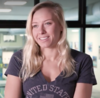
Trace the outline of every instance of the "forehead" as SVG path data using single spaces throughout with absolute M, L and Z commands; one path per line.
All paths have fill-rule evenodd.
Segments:
M 54 13 L 53 13 L 52 9 L 48 8 L 42 8 L 38 10 L 34 13 L 33 17 L 33 21 L 43 20 L 46 19 L 54 19 L 55 17 Z

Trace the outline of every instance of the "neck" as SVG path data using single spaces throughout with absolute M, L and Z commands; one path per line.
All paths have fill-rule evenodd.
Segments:
M 58 58 L 59 54 L 57 49 L 41 49 L 42 55 L 44 56 L 44 60 L 54 61 L 54 60 Z

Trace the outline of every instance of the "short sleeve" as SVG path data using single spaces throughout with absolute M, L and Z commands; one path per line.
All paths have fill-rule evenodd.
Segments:
M 7 69 L 5 73 L 6 77 L 9 73 L 10 75 L 19 76 L 20 68 L 21 70 L 22 62 L 21 51 L 18 51 L 14 53 L 11 58 Z
M 97 83 L 94 72 L 92 59 L 91 58 L 89 55 L 85 55 L 85 56 L 81 62 L 80 65 L 79 73 L 78 80 L 77 82 L 80 83 L 78 82 L 85 83 L 89 83 L 94 85 L 98 84 Z

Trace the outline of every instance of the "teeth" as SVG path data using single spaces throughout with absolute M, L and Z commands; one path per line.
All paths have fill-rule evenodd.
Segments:
M 44 40 L 48 38 L 49 37 L 46 37 L 42 38 L 39 39 Z

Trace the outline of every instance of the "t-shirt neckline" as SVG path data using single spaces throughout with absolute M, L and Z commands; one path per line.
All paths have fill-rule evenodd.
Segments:
M 41 70 L 40 71 L 40 76 L 43 82 L 45 82 L 47 84 L 54 84 L 60 77 L 61 79 L 62 72 L 55 78 L 56 79 L 50 82 L 47 81 L 44 76 Z

